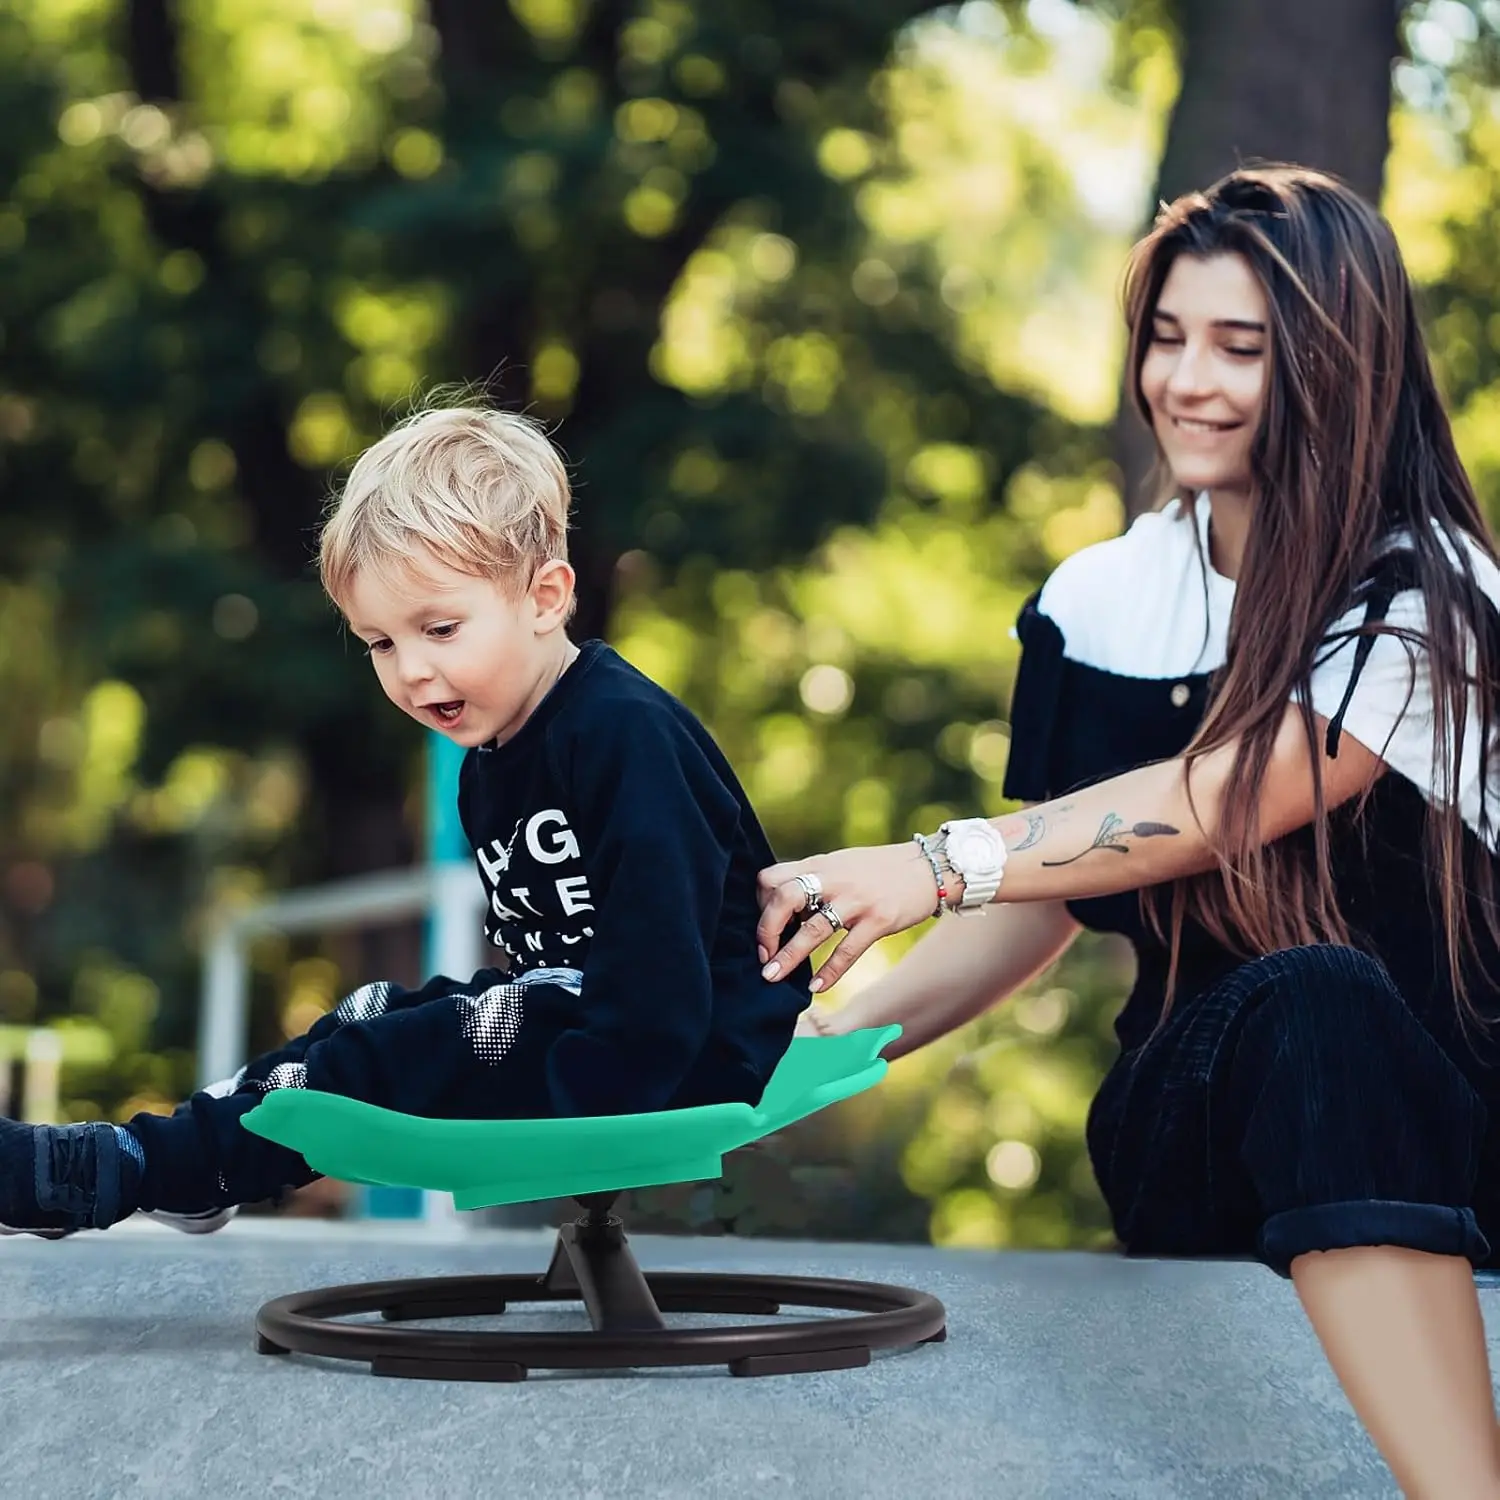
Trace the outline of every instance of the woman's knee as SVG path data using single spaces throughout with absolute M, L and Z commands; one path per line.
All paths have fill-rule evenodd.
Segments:
M 1236 1054 L 1236 1073 L 1260 1073 L 1279 1065 L 1328 1077 L 1344 1074 L 1358 1075 L 1411 1061 L 1401 1054 L 1414 1045 L 1434 1062 L 1439 1051 L 1405 1002 L 1382 962 L 1356 948 L 1333 945 L 1309 945 L 1279 951 L 1247 965 L 1241 980 L 1250 987 Z
M 1241 974 L 1253 987 L 1267 989 L 1270 997 L 1284 1001 L 1304 997 L 1362 1001 L 1372 995 L 1387 999 L 1401 999 L 1386 966 L 1375 956 L 1352 946 L 1332 944 L 1308 944 L 1275 951 L 1247 964 Z
M 1471 1094 L 1469 1082 L 1411 1010 L 1380 960 L 1357 949 L 1332 945 L 1310 945 L 1274 953 L 1247 966 L 1245 976 L 1252 986 L 1240 1033 L 1232 1050 L 1233 1072 L 1243 1090 L 1247 1083 L 1260 1092 L 1273 1072 L 1285 1075 L 1306 1091 L 1352 1090 L 1419 1082 Z
M 1331 946 L 1290 949 L 1263 960 L 1265 983 L 1232 1051 L 1225 1098 L 1242 1159 L 1258 1183 L 1268 1208 L 1366 1197 L 1464 1203 L 1471 1189 L 1488 1111 L 1469 1081 L 1410 1010 L 1380 962 L 1357 950 Z

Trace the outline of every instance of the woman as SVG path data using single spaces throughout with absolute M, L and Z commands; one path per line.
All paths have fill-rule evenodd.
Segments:
M 1121 536 L 1069 557 L 1023 610 L 1006 793 L 1028 805 L 1014 817 L 960 820 L 908 844 L 838 852 L 762 872 L 761 952 L 774 979 L 845 927 L 813 986 L 826 991 L 874 940 L 951 909 L 902 964 L 840 1011 L 809 1011 L 801 1028 L 838 1031 L 900 1021 L 899 1056 L 966 1022 L 1055 961 L 1082 927 L 1125 934 L 1138 954 L 1138 980 L 1116 1024 L 1122 1050 L 1089 1112 L 1087 1147 L 1122 1245 L 1134 1255 L 1253 1254 L 1291 1280 L 1348 1395 L 1408 1495 L 1500 1496 L 1500 1447 L 1473 1271 L 1500 1243 L 1500 1053 L 1491 1025 L 1500 1006 L 1493 799 L 1500 567 L 1437 395 L 1400 254 L 1386 221 L 1339 182 L 1303 169 L 1242 170 L 1167 207 L 1132 256 L 1126 294 L 1135 403 L 1154 433 L 1176 493 Z

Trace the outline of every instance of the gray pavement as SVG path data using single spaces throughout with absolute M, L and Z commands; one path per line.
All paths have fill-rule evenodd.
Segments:
M 947 1343 L 876 1355 L 867 1369 L 738 1380 L 719 1367 L 623 1372 L 541 1372 L 517 1385 L 383 1379 L 359 1365 L 255 1354 L 252 1316 L 265 1299 L 319 1286 L 396 1277 L 545 1269 L 553 1232 L 239 1220 L 217 1235 L 193 1240 L 144 1221 L 53 1244 L 26 1237 L 0 1241 L 0 1498 L 66 1500 L 297 1495 L 317 1500 L 497 1496 L 512 1500 L 705 1500 L 750 1494 L 869 1500 L 983 1496 L 1043 1500 L 1392 1497 L 1399 1493 L 1338 1388 L 1288 1283 L 1254 1264 L 1133 1262 L 1083 1253 L 949 1252 L 929 1248 L 631 1237 L 643 1267 L 833 1275 L 914 1285 L 941 1298 L 950 1316 Z M 536 1308 L 509 1315 L 531 1327 L 586 1327 L 582 1310 Z M 1492 1356 L 1500 1364 L 1500 1299 L 1484 1286 Z

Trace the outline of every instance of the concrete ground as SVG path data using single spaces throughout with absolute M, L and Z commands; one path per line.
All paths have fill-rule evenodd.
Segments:
M 268 1298 L 320 1286 L 407 1276 L 544 1270 L 554 1233 L 240 1219 L 215 1236 L 191 1239 L 143 1220 L 54 1244 L 26 1237 L 0 1241 L 0 1497 L 33 1500 L 297 1496 L 325 1500 L 464 1500 L 478 1496 L 587 1500 L 710 1500 L 759 1494 L 858 1500 L 989 1497 L 1046 1500 L 1390 1497 L 1399 1494 L 1329 1371 L 1289 1284 L 1254 1264 L 1136 1262 L 1076 1253 L 990 1253 L 722 1239 L 632 1238 L 643 1267 L 844 1276 L 912 1285 L 940 1297 L 948 1311 L 948 1342 L 877 1355 L 866 1369 L 738 1380 L 719 1367 L 631 1372 L 539 1372 L 521 1385 L 377 1379 L 361 1364 L 256 1355 L 251 1338 L 255 1309 Z M 535 1308 L 506 1316 L 532 1327 L 587 1326 L 579 1310 Z M 1493 1360 L 1500 1354 L 1500 1300 L 1484 1285 Z

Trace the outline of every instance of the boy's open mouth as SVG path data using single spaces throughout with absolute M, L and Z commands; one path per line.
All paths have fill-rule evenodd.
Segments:
M 461 700 L 450 702 L 427 705 L 428 710 L 440 725 L 452 726 L 461 716 L 466 704 Z

